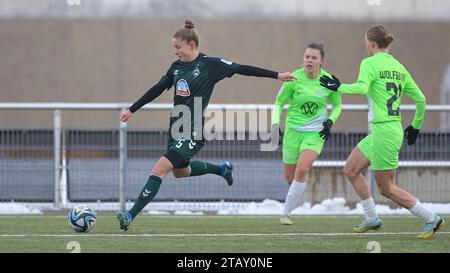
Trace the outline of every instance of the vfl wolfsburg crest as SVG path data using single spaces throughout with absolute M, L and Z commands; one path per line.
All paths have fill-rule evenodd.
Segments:
M 177 82 L 176 87 L 176 94 L 180 96 L 186 97 L 190 95 L 190 92 L 188 84 L 186 80 L 182 79 L 181 79 Z
M 327 94 L 325 90 L 321 89 L 320 89 L 316 92 L 316 96 L 321 97 L 325 96 Z
M 317 112 L 319 106 L 316 103 L 312 102 L 307 102 L 303 104 L 302 104 L 300 108 L 303 115 L 308 116 L 314 116 Z

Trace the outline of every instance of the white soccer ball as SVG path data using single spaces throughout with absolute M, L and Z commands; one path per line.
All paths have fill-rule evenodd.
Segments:
M 76 232 L 82 233 L 86 233 L 93 229 L 95 227 L 96 221 L 96 214 L 93 209 L 90 208 L 82 205 L 83 206 L 78 206 L 74 208 L 69 212 L 68 217 L 68 222 L 70 227 Z

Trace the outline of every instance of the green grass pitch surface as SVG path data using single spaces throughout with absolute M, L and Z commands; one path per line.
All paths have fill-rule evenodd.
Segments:
M 422 222 L 415 217 L 401 216 L 382 216 L 385 224 L 383 229 L 362 234 L 352 233 L 352 228 L 362 220 L 362 216 L 303 216 L 293 217 L 294 225 L 286 226 L 279 225 L 279 218 L 274 216 L 160 216 L 140 215 L 133 223 L 130 229 L 126 232 L 121 231 L 113 213 L 101 212 L 97 214 L 97 224 L 91 232 L 81 235 L 74 232 L 68 227 L 66 215 L 60 214 L 47 214 L 35 216 L 0 216 L 0 252 L 71 252 L 72 248 L 67 244 L 73 240 L 79 243 L 81 252 L 110 252 L 193 253 L 197 252 L 208 253 L 258 253 L 345 252 L 366 253 L 378 250 L 372 244 L 379 245 L 379 251 L 392 253 L 403 252 L 450 252 L 450 233 L 445 225 L 432 239 L 425 240 L 416 238 L 422 227 Z M 445 215 L 446 223 L 449 224 L 449 216 Z

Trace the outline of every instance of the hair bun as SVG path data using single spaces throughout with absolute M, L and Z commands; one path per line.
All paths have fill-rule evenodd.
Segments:
M 186 20 L 185 23 L 185 28 L 190 29 L 194 29 L 194 23 L 192 21 L 188 20 Z
M 387 33 L 384 39 L 385 39 L 385 41 L 389 44 L 393 42 L 394 38 L 392 34 L 388 33 Z
M 366 31 L 366 38 L 370 41 L 376 42 L 377 46 L 380 48 L 386 48 L 394 41 L 394 37 L 393 34 L 388 31 L 384 26 L 380 25 L 376 25 L 371 27 Z

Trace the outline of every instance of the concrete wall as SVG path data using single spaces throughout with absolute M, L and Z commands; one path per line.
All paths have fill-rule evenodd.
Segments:
M 170 43 L 171 35 L 185 20 L 111 19 L 100 20 L 28 19 L 0 19 L 0 102 L 127 102 L 132 103 L 157 81 L 175 59 Z M 440 104 L 440 85 L 446 68 L 450 61 L 450 22 L 419 22 L 293 21 L 246 21 L 194 20 L 201 37 L 200 50 L 212 56 L 218 56 L 238 62 L 281 71 L 295 70 L 300 66 L 304 47 L 308 42 L 319 41 L 325 45 L 327 62 L 324 68 L 339 76 L 344 83 L 356 81 L 360 60 L 366 56 L 363 37 L 365 30 L 375 23 L 385 24 L 396 36 L 391 51 L 409 70 L 427 97 L 430 104 Z M 280 86 L 280 81 L 245 77 L 237 75 L 231 79 L 227 79 L 217 85 L 210 103 L 272 103 Z M 52 123 L 50 111 L 0 111 L 0 127 L 50 127 Z M 62 113 L 64 126 L 87 127 L 108 127 L 117 126 L 117 113 L 71 111 Z M 130 124 L 131 127 L 148 128 L 165 128 L 168 122 L 168 112 L 137 112 Z M 339 129 L 365 129 L 367 125 L 367 114 L 345 113 L 335 126 Z M 425 128 L 439 128 L 439 114 L 428 114 Z M 343 103 L 366 103 L 365 97 L 345 96 Z M 154 102 L 172 102 L 172 92 L 166 92 Z M 405 115 L 405 124 L 411 120 L 411 115 Z M 404 99 L 403 103 L 411 103 L 410 99 Z

